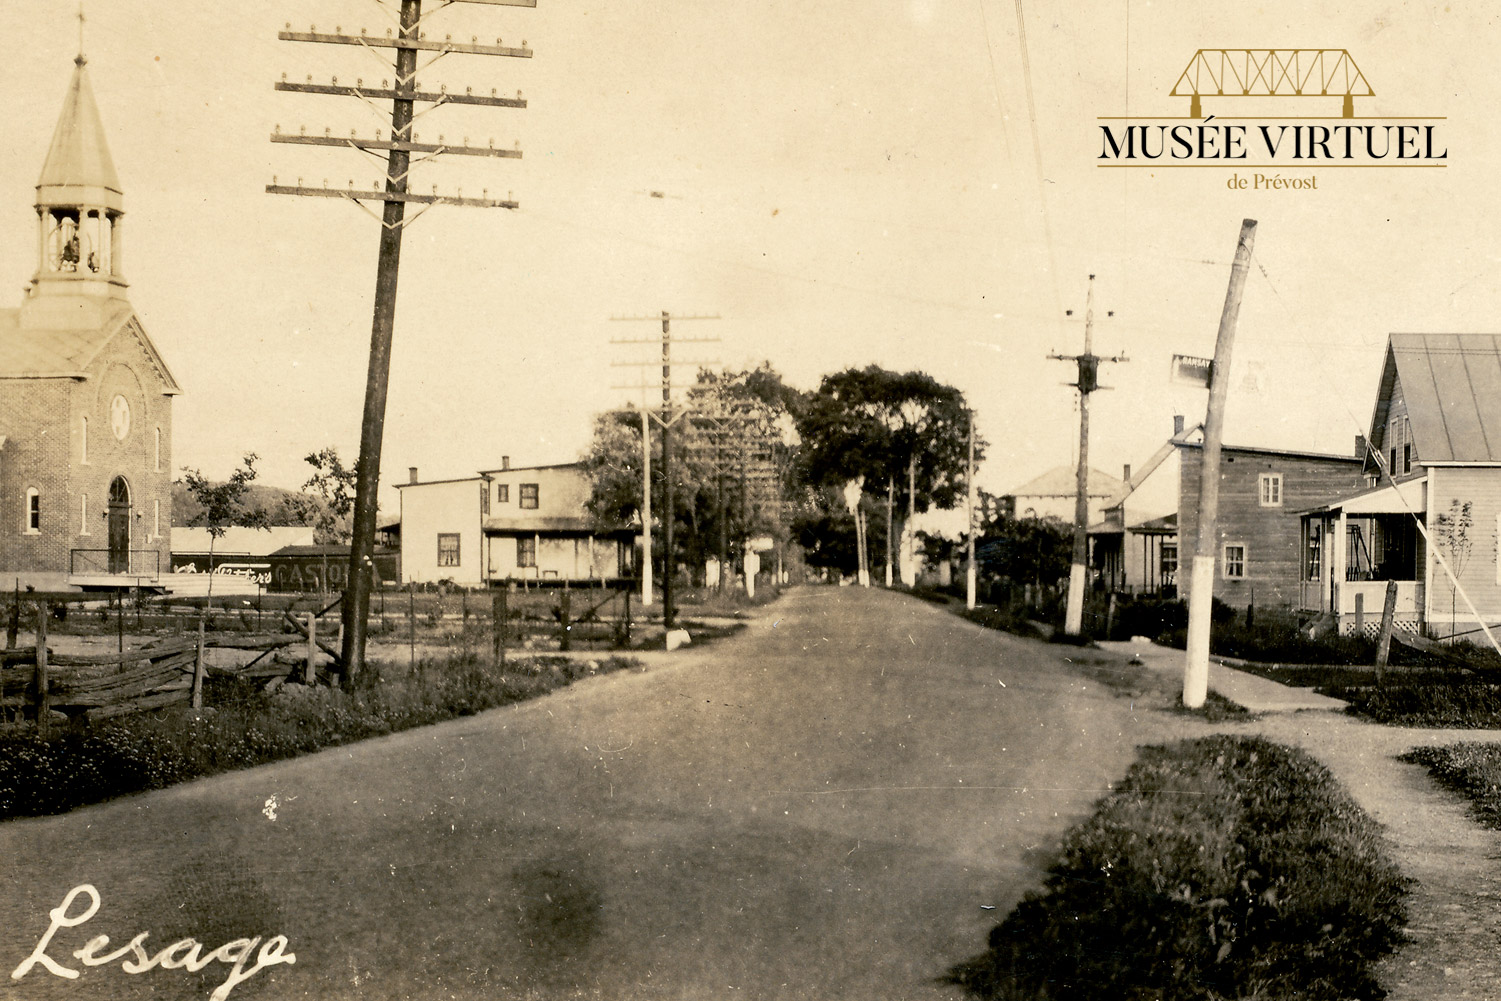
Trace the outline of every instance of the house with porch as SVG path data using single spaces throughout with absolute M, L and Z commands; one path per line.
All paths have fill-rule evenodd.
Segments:
M 422 482 L 412 467 L 408 483 L 397 485 L 401 498 L 400 521 L 401 572 L 403 582 L 430 582 L 446 580 L 462 586 L 489 586 L 514 581 L 599 581 L 633 576 L 633 529 L 600 529 L 586 508 L 592 483 L 579 462 L 514 468 L 504 456 L 499 468 L 481 471 L 470 477 Z
M 1351 454 L 1342 455 L 1224 444 L 1221 449 L 1219 502 L 1216 521 L 1214 597 L 1234 607 L 1261 606 L 1298 607 L 1303 600 L 1303 540 L 1300 513 L 1359 490 L 1365 483 L 1363 460 L 1365 440 L 1360 438 Z M 1198 505 L 1203 466 L 1202 430 L 1198 426 L 1185 431 L 1175 419 L 1175 434 L 1147 462 L 1100 521 L 1091 527 L 1091 560 L 1098 580 L 1109 589 L 1125 593 L 1179 596 L 1187 593 L 1198 524 Z
M 1396 627 L 1438 638 L 1478 636 L 1480 620 L 1491 626 L 1501 620 L 1501 392 L 1501 334 L 1392 334 L 1389 339 L 1365 449 L 1363 488 L 1302 512 L 1302 608 L 1331 615 L 1345 634 L 1378 629 L 1389 581 L 1396 581 Z

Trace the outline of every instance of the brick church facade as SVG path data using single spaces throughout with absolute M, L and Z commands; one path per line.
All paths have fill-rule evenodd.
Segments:
M 172 398 L 180 389 L 126 298 L 122 245 L 123 198 L 82 56 L 78 60 L 37 188 L 37 268 L 17 309 L 0 310 L 0 586 L 36 587 L 150 585 L 170 571 Z

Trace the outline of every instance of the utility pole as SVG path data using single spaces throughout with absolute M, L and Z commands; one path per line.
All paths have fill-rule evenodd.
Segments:
M 1195 546 L 1191 569 L 1183 702 L 1187 708 L 1200 708 L 1206 700 L 1214 574 L 1222 431 L 1235 329 L 1254 244 L 1257 221 L 1245 218 L 1239 234 L 1209 376 L 1209 397 L 1204 427 L 1198 513 L 1195 534 Z
M 652 534 L 651 517 L 652 508 L 651 497 L 651 462 L 650 415 L 643 402 L 641 417 L 643 460 L 642 468 L 643 486 L 643 501 L 641 511 L 642 576 L 641 587 L 643 610 L 653 602 Z
M 972 611 L 976 606 L 977 577 L 975 533 L 975 516 L 974 419 L 973 409 L 968 414 L 968 455 L 966 488 L 967 525 L 966 608 Z
M 886 510 L 885 585 L 887 589 L 891 589 L 893 585 L 893 534 L 894 516 L 894 476 L 888 471 L 888 487 L 886 503 Z
M 675 625 L 674 590 L 674 505 L 671 456 L 672 425 L 689 412 L 685 409 L 674 416 L 672 396 L 672 344 L 671 321 L 720 319 L 717 315 L 675 316 L 664 310 L 659 316 L 637 317 L 611 317 L 612 321 L 627 322 L 648 320 L 661 323 L 661 415 L 653 415 L 662 428 L 663 524 L 664 572 L 662 582 L 664 628 L 670 629 Z M 697 343 L 716 342 L 719 338 L 679 338 L 679 343 Z M 617 344 L 657 343 L 656 339 L 612 340 Z M 643 366 L 654 364 L 649 362 L 638 363 L 624 362 L 616 365 Z
M 361 47 L 386 67 L 392 67 L 379 50 L 394 50 L 394 77 L 389 85 L 383 80 L 378 88 L 357 79 L 354 86 L 340 85 L 335 77 L 329 84 L 277 82 L 277 91 L 355 97 L 371 107 L 374 100 L 391 100 L 390 139 L 383 139 L 378 129 L 372 138 L 336 137 L 326 128 L 323 135 L 283 134 L 279 126 L 270 139 L 278 143 L 354 148 L 385 164 L 384 186 L 357 190 L 352 179 L 345 189 L 305 186 L 299 176 L 296 185 L 269 184 L 267 193 L 349 199 L 374 217 L 366 202 L 383 203 L 371 337 L 356 484 L 348 585 L 343 604 L 342 681 L 348 688 L 363 667 L 377 515 L 377 497 L 403 230 L 434 204 L 515 209 L 514 200 L 492 198 L 485 189 L 479 197 L 414 193 L 408 185 L 413 153 L 421 154 L 419 162 L 442 155 L 520 159 L 521 150 L 473 146 L 468 143 L 422 143 L 412 127 L 415 118 L 447 103 L 500 108 L 525 108 L 525 100 L 491 95 L 423 91 L 416 78 L 418 52 L 432 54 L 425 68 L 451 54 L 521 58 L 533 56 L 524 41 L 517 47 L 452 41 L 451 34 L 441 41 L 429 40 L 423 29 L 422 0 L 401 0 L 398 33 L 346 35 L 341 32 L 293 31 L 289 22 L 279 36 L 280 40 Z M 536 7 L 536 0 L 455 0 L 493 6 Z M 408 203 L 422 206 L 410 219 L 404 214 Z M 439 3 L 435 13 L 446 9 L 454 0 Z M 417 104 L 431 105 L 420 112 L 413 110 Z
M 1086 306 L 1084 348 L 1083 354 L 1069 356 L 1055 353 L 1048 355 L 1051 359 L 1077 362 L 1077 382 L 1073 384 L 1079 391 L 1080 427 L 1078 463 L 1076 471 L 1076 495 L 1073 549 L 1065 622 L 1065 634 L 1077 636 L 1081 634 L 1084 595 L 1087 579 L 1088 464 L 1089 416 L 1089 396 L 1094 390 L 1110 388 L 1098 385 L 1098 369 L 1101 362 L 1116 363 L 1126 361 L 1126 356 L 1099 357 L 1092 353 L 1092 333 L 1094 313 L 1094 275 L 1090 274 Z M 1113 316 L 1113 311 L 1108 311 L 1106 317 Z M 1074 311 L 1068 310 L 1065 314 L 1071 316 Z

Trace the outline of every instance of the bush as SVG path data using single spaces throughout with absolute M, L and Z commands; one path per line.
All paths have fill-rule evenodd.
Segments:
M 1388 725 L 1424 727 L 1501 728 L 1501 686 L 1462 676 L 1449 681 L 1434 680 L 1430 671 L 1424 679 L 1404 679 L 1379 686 L 1352 688 L 1329 687 L 1323 691 L 1349 703 L 1349 711 Z
M 1485 826 L 1501 830 L 1501 745 L 1486 743 L 1460 743 L 1446 746 L 1417 748 L 1402 756 L 1402 760 L 1424 765 L 1437 780 L 1470 799 L 1476 814 Z
M 504 674 L 471 653 L 438 660 L 423 659 L 409 677 L 372 664 L 361 674 L 353 695 L 335 689 L 285 685 L 270 699 L 248 691 L 242 682 L 210 680 L 205 693 L 219 702 L 212 710 L 196 714 L 176 709 L 130 716 L 45 739 L 28 730 L 0 734 L 0 817 L 54 814 L 121 795 L 169 786 L 186 780 L 247 767 L 465 715 L 544 694 L 580 678 L 630 667 L 636 662 L 616 657 L 594 660 L 543 657 L 509 662 Z
M 1259 738 L 1222 735 L 1148 749 L 1092 817 L 1069 832 L 1043 892 L 1030 895 L 991 933 L 989 952 L 951 971 L 949 979 L 981 997 L 1011 999 L 1151 998 L 1172 1001 L 1236 997 L 1294 997 L 1310 1000 L 1383 997 L 1370 964 L 1400 943 L 1406 882 L 1386 855 L 1376 827 L 1324 768 L 1303 753 Z

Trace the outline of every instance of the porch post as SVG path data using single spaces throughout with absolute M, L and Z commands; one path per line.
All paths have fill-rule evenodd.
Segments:
M 1337 634 L 1339 629 L 1342 610 L 1341 585 L 1346 579 L 1347 561 L 1347 515 L 1341 508 L 1334 526 L 1331 565 L 1331 610 L 1335 617 Z

